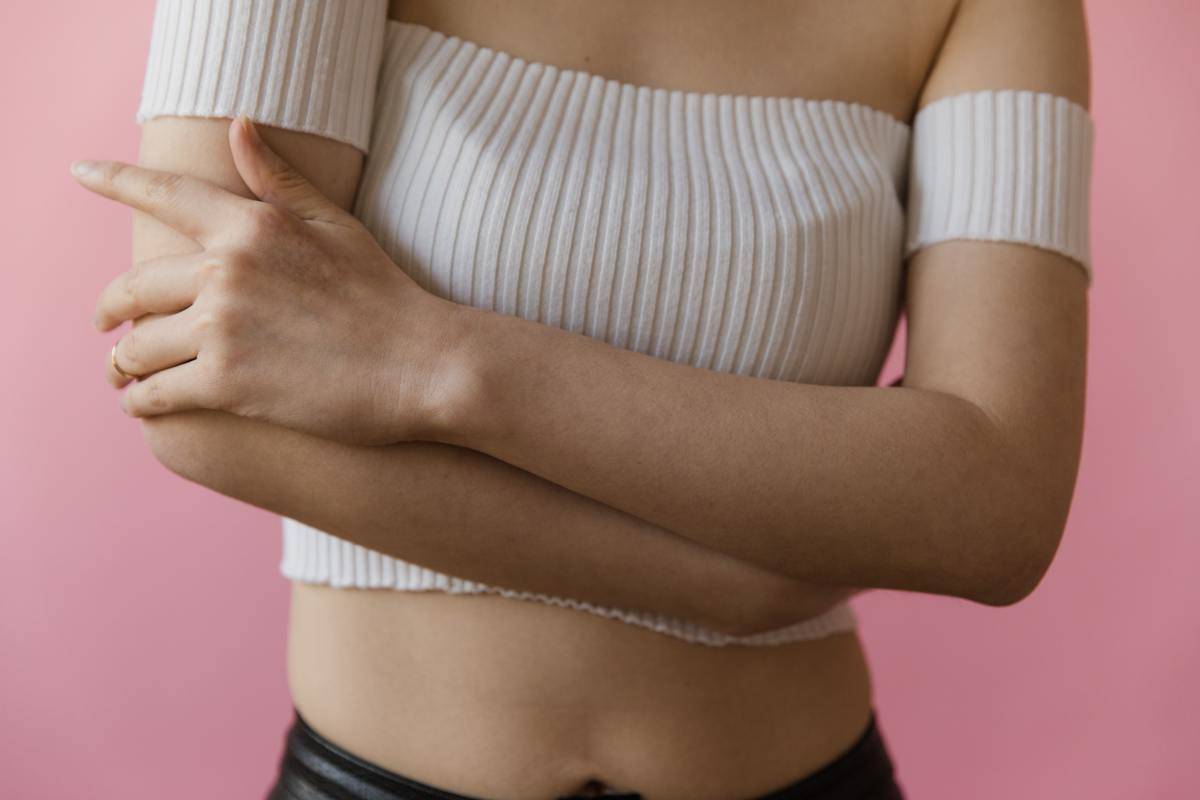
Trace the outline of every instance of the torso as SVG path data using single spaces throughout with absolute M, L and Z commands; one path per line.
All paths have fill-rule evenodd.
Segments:
M 780 646 L 710 648 L 578 611 L 491 595 L 337 589 L 296 582 L 293 589 L 288 666 L 293 703 L 311 724 L 333 742 L 390 770 L 455 792 L 492 798 L 550 798 L 608 787 L 664 796 L 712 797 L 755 796 L 797 780 L 839 756 L 865 728 L 872 705 L 871 681 L 861 641 L 854 632 Z M 730 3 L 719 0 L 611 0 L 605 3 L 511 0 L 503 5 L 461 1 L 392 2 L 388 15 L 533 61 L 589 72 L 637 85 L 726 94 L 844 100 L 865 104 L 908 122 L 953 11 L 955 0 L 863 0 Z

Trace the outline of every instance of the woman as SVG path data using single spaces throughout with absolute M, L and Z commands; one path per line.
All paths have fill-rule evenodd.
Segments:
M 134 267 L 115 278 L 96 303 L 100 330 L 135 321 L 110 352 L 109 377 L 158 459 L 179 475 L 283 516 L 283 574 L 293 580 L 288 676 L 296 712 L 273 798 L 325 798 L 894 798 L 902 795 L 874 713 L 869 672 L 847 598 L 866 587 L 928 592 L 1000 607 L 1027 597 L 1050 566 L 1068 511 L 1080 454 L 1090 262 L 1086 227 L 1091 138 L 1086 34 L 1079 0 L 955 0 L 815 2 L 352 2 L 159 0 L 141 108 L 141 167 L 98 161 L 76 165 L 84 186 L 135 208 Z M 875 387 L 903 304 L 909 321 L 904 384 Z

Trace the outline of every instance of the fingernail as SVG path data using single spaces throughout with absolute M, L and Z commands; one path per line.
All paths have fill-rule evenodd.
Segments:
M 243 113 L 240 116 L 240 122 L 247 134 L 255 141 L 261 141 L 255 126 L 247 115 Z
M 73 174 L 78 177 L 83 177 L 89 175 L 95 171 L 96 167 L 96 162 L 89 160 L 80 160 L 72 162 L 70 169 Z

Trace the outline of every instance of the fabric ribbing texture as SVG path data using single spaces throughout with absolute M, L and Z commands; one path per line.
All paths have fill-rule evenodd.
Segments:
M 341 21 L 337 30 L 279 22 L 304 16 L 287 0 L 215 2 L 160 0 L 139 121 L 168 113 L 231 117 L 242 111 L 267 124 L 304 130 L 320 127 L 368 152 L 354 211 L 397 263 L 423 287 L 443 298 L 560 327 L 656 357 L 724 372 L 825 385 L 874 385 L 895 333 L 906 254 L 948 238 L 1006 239 L 1049 246 L 1086 261 L 1086 184 L 1090 121 L 1082 108 L 1033 92 L 975 92 L 925 107 L 911 127 L 880 110 L 845 101 L 719 95 L 639 86 L 522 59 L 414 24 L 385 20 L 386 3 L 373 3 L 368 16 L 351 15 L 346 4 L 326 0 L 321 19 Z M 857 620 L 848 602 L 798 624 L 749 636 L 731 636 L 681 619 L 493 586 L 441 573 L 360 546 L 285 516 L 280 571 L 290 579 L 345 587 L 497 594 L 585 611 L 702 644 L 781 644 L 853 629 Z M 210 68 L 223 75 L 246 60 L 237 47 L 216 49 L 217 30 L 250 31 L 216 9 L 240 19 L 276 20 L 252 30 L 275 32 L 268 44 L 247 33 L 243 48 L 272 54 L 254 90 L 189 91 L 180 84 L 206 72 L 178 53 L 204 51 Z M 285 68 L 301 52 L 326 52 L 320 68 L 288 74 Z M 367 98 L 342 104 L 337 86 L 374 87 Z M 380 46 L 339 55 L 349 41 L 370 41 L 378 29 Z M 977 136 L 998 121 L 1012 125 L 1013 135 Z M 961 124 L 961 103 L 972 109 L 971 125 Z M 906 179 L 911 212 L 906 219 L 902 193 Z M 373 121 L 368 132 L 355 127 L 364 114 Z
M 1094 126 L 1088 111 L 1066 98 L 1028 91 L 1001 90 L 975 92 L 942 98 L 925 106 L 915 120 L 909 193 L 906 256 L 923 247 L 951 239 L 1010 241 L 1035 245 L 1067 256 L 1084 268 L 1088 289 L 1094 280 L 1089 247 L 1089 195 Z
M 147 68 L 136 120 L 140 123 L 159 115 L 231 117 L 243 112 L 258 122 L 334 138 L 366 152 L 383 38 L 387 0 L 157 0 Z

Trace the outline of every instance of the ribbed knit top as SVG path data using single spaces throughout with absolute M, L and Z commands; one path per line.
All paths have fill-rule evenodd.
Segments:
M 1093 124 L 1086 109 L 1062 97 L 1022 90 L 984 90 L 947 97 L 923 107 L 911 127 L 880 110 L 840 100 L 737 96 L 650 88 L 529 61 L 417 25 L 387 20 L 385 0 L 159 0 L 138 121 L 161 115 L 230 117 L 242 112 L 261 122 L 345 141 L 368 153 L 354 211 L 398 264 L 424 288 L 447 299 L 552 325 L 657 357 L 717 371 L 825 385 L 874 385 L 890 346 L 899 316 L 905 258 L 918 249 L 950 238 L 1025 242 L 1074 258 L 1092 284 L 1087 222 Z M 854 628 L 856 617 L 846 602 L 815 618 L 753 636 L 733 636 L 659 614 L 492 586 L 445 574 L 377 552 L 284 517 L 282 573 L 291 579 L 351 587 L 495 594 L 571 607 L 704 644 L 780 644 Z

